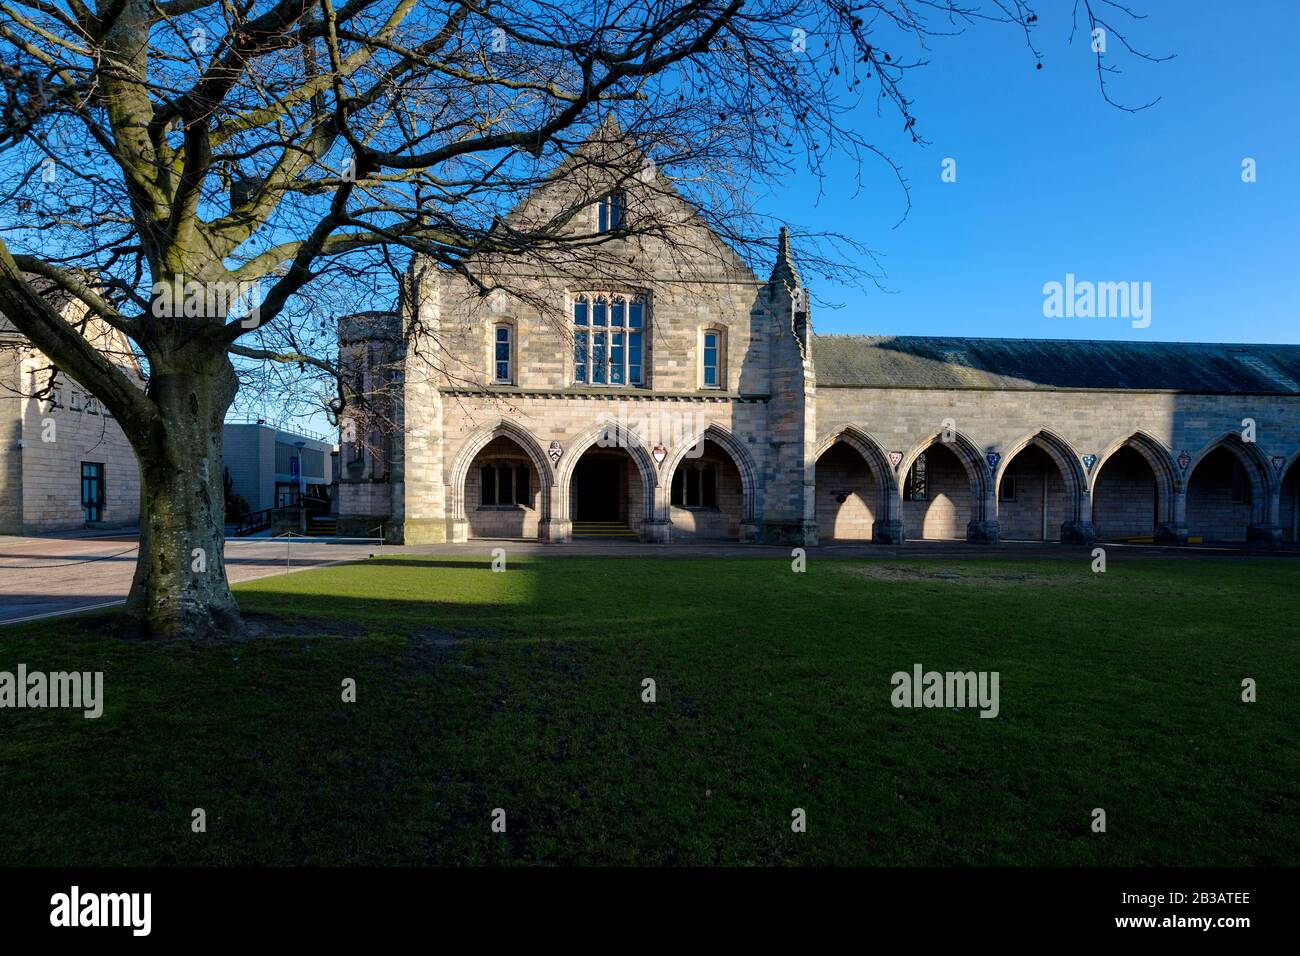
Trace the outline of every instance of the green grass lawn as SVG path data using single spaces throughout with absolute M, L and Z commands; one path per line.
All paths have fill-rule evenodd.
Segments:
M 558 558 L 513 561 L 502 574 L 477 561 L 396 557 L 261 580 L 236 589 L 258 637 L 216 646 L 154 645 L 111 638 L 104 616 L 0 630 L 0 669 L 103 670 L 106 706 L 98 721 L 70 711 L 0 710 L 0 864 L 500 864 L 1300 864 L 1300 562 L 1281 560 L 1118 559 L 1096 575 L 1084 550 L 1077 560 L 812 560 L 800 575 L 784 559 Z M 969 710 L 892 708 L 890 675 L 919 663 L 927 669 L 999 671 L 1001 714 L 993 720 Z M 1242 678 L 1258 680 L 1258 703 L 1241 702 Z M 807 833 L 791 833 L 792 808 L 807 810 Z M 192 808 L 206 809 L 208 832 L 191 833 Z M 1107 833 L 1091 833 L 1092 808 L 1106 809 Z M 341 702 L 341 681 L 357 680 L 358 703 Z M 491 833 L 490 813 L 505 808 L 507 833 Z M 657 681 L 657 703 L 642 703 L 642 679 Z

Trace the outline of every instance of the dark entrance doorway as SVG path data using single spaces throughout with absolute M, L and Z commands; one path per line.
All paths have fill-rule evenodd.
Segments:
M 589 455 L 580 460 L 575 467 L 573 480 L 575 494 L 572 518 L 576 521 L 616 521 L 620 519 L 619 509 L 622 483 L 621 460 L 611 457 L 598 457 Z

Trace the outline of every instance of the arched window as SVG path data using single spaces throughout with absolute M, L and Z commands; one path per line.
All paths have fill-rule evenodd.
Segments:
M 607 194 L 599 200 L 597 216 L 597 228 L 600 233 L 616 230 L 622 225 L 624 212 L 624 193 L 616 190 Z
M 503 384 L 513 384 L 514 354 L 514 342 L 513 327 L 507 323 L 499 323 L 494 327 L 493 348 L 493 360 L 494 366 L 493 379 L 494 383 Z
M 645 303 L 640 299 L 629 295 L 597 293 L 575 295 L 573 309 L 574 356 L 574 380 L 576 384 L 606 386 L 644 386 L 643 346 L 646 321 Z

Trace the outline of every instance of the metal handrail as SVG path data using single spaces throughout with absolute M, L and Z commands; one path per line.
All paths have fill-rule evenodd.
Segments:
M 286 543 L 286 568 L 291 567 L 291 548 L 293 539 L 308 539 L 313 536 L 289 530 L 272 535 L 272 539 L 284 539 Z M 384 542 L 383 533 L 383 524 L 369 530 L 380 532 L 377 541 L 379 553 L 381 553 Z M 370 538 L 334 538 L 333 541 L 368 541 Z
M 260 509 L 262 510 L 247 513 L 239 518 L 235 532 L 235 536 L 239 537 L 254 533 L 272 525 L 272 512 L 276 509 Z

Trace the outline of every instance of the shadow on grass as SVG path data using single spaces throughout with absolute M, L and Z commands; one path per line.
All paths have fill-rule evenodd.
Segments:
M 106 713 L 97 722 L 63 711 L 1 711 L 0 863 L 1118 864 L 1274 864 L 1300 861 L 1295 727 L 1300 708 L 1294 571 L 1234 562 L 1135 562 L 1104 575 L 1031 561 L 894 561 L 932 573 L 895 580 L 862 573 L 863 561 L 812 561 L 806 574 L 791 574 L 789 561 L 567 557 L 564 561 L 527 557 L 494 574 L 485 561 L 386 558 L 249 582 L 236 593 L 265 638 L 209 648 L 122 643 L 98 633 L 105 616 L 0 632 L 4 656 L 32 667 L 104 670 Z M 973 710 L 892 708 L 891 675 L 919 663 L 926 668 L 999 671 L 1001 715 L 983 720 Z M 995 586 L 959 587 L 936 572 L 1009 577 Z M 1260 703 L 1240 702 L 1242 676 L 1260 681 Z M 1106 808 L 1110 832 L 1091 833 L 1091 811 Z M 208 833 L 189 831 L 193 807 L 206 809 Z M 1067 576 L 1073 586 L 1035 587 L 1035 575 Z M 793 808 L 808 811 L 808 833 L 790 832 Z M 490 831 L 492 809 L 507 811 L 507 833 Z M 344 680 L 356 681 L 356 703 L 343 703 Z

